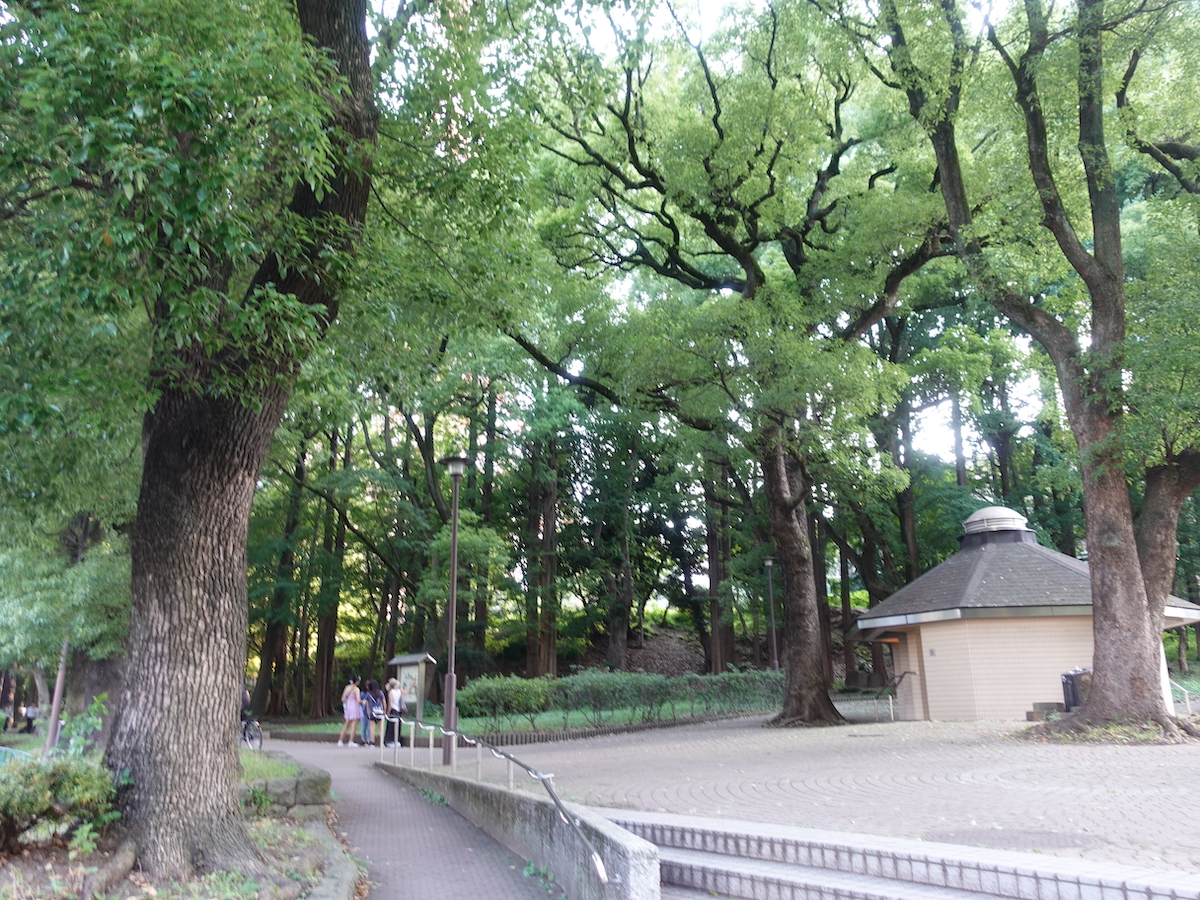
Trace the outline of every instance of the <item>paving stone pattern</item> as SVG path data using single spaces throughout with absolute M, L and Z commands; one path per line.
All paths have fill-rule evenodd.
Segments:
M 523 876 L 524 862 L 448 808 L 431 803 L 413 787 L 374 768 L 379 751 L 360 747 L 337 747 L 333 744 L 271 741 L 271 749 L 282 750 L 303 763 L 330 771 L 338 820 L 337 827 L 357 858 L 369 865 L 370 900 L 418 900 L 425 897 L 452 900 L 543 900 L 551 896 L 535 877 Z
M 1198 745 L 1131 745 L 1049 744 L 1012 738 L 1021 723 L 889 723 L 817 729 L 761 728 L 761 720 L 744 719 L 666 730 L 518 748 L 515 755 L 543 772 L 554 773 L 556 788 L 564 798 L 589 805 L 784 824 L 1050 854 L 1200 874 L 1200 834 L 1190 788 L 1200 762 Z M 503 781 L 504 771 L 495 764 L 484 769 L 485 780 Z

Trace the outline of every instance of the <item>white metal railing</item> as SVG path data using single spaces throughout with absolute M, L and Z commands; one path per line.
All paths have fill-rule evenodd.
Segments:
M 518 766 L 526 771 L 530 778 L 537 781 L 544 787 L 563 822 L 571 826 L 579 838 L 589 850 L 596 873 L 602 883 L 607 884 L 610 880 L 599 852 L 583 832 L 578 819 L 570 814 L 554 790 L 552 773 L 543 773 L 529 766 L 507 752 L 480 738 L 474 738 L 434 725 L 426 725 L 418 721 L 389 716 L 384 719 L 394 725 L 393 764 L 399 764 L 400 736 L 405 723 L 409 726 L 409 765 L 416 768 L 416 732 L 418 728 L 428 734 L 429 768 L 433 769 L 435 761 L 433 731 L 440 731 L 443 741 L 450 740 L 451 775 L 457 775 L 458 741 L 460 737 L 467 745 L 475 747 L 475 781 L 482 781 L 483 749 L 487 749 L 494 758 L 506 760 L 507 788 L 512 791 L 514 785 L 514 767 Z M 380 761 L 386 761 L 383 735 L 384 729 L 380 729 Z
M 1171 686 L 1179 691 L 1183 696 L 1183 703 L 1185 711 L 1184 715 L 1188 716 L 1192 716 L 1192 710 L 1189 691 L 1181 685 L 1172 680 L 1170 682 Z

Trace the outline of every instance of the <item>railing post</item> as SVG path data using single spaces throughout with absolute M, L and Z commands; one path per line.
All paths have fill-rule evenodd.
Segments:
M 476 750 L 476 778 L 477 782 L 482 781 L 482 744 L 477 740 L 475 744 Z
M 457 733 L 453 731 L 448 733 L 443 730 L 443 741 L 451 740 L 450 757 L 451 775 L 457 775 Z
M 514 779 L 513 762 L 511 759 L 507 759 L 507 786 L 508 790 L 513 790 L 514 786 Z
M 428 730 L 429 769 L 432 770 L 434 765 L 434 732 L 435 728 L 431 726 Z

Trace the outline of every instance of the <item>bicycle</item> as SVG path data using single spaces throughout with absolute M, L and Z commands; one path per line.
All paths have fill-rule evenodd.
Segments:
M 260 723 L 253 716 L 248 716 L 243 718 L 240 731 L 240 743 L 249 749 L 254 750 L 261 750 L 263 737 L 263 733 Z

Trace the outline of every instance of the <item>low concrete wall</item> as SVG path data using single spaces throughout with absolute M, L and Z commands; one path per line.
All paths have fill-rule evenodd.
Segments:
M 570 900 L 660 900 L 659 861 L 657 847 L 585 809 L 571 804 L 564 804 L 601 856 L 610 881 L 603 885 L 595 871 L 588 848 L 569 824 L 563 821 L 549 797 L 532 795 L 429 770 L 378 762 L 377 767 L 417 787 L 443 795 L 449 806 L 517 855 L 549 871 Z

